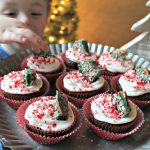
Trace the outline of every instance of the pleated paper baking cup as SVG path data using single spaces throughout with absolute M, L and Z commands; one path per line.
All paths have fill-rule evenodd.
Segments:
M 124 128 L 120 128 L 123 130 L 118 131 L 121 132 L 127 132 L 125 133 L 117 133 L 113 130 L 112 129 L 111 127 L 107 126 L 108 128 L 105 127 L 105 124 L 103 124 L 104 126 L 97 127 L 99 126 L 95 124 L 92 118 L 91 111 L 91 104 L 93 100 L 99 96 L 99 95 L 93 97 L 88 99 L 84 104 L 82 108 L 83 114 L 85 119 L 89 125 L 95 133 L 97 135 L 107 140 L 118 140 L 125 137 L 133 134 L 139 130 L 144 123 L 145 119 L 144 121 L 144 116 L 143 112 L 138 108 L 140 107 L 137 107 L 137 116 L 132 124 L 132 128 L 129 129 L 131 130 L 124 130 L 122 129 Z M 130 102 L 132 103 L 131 100 Z M 134 122 L 134 127 L 133 125 Z
M 50 85 L 46 78 L 42 76 L 41 77 L 43 81 L 43 85 L 41 89 L 40 88 L 40 92 L 38 95 L 37 92 L 34 96 L 34 94 L 30 95 L 32 96 L 31 98 L 28 93 L 28 96 L 24 95 L 20 94 L 22 95 L 20 96 L 17 94 L 16 96 L 10 97 L 6 97 L 2 89 L 0 87 L 0 98 L 6 102 L 9 106 L 15 109 L 16 109 L 25 102 L 33 98 L 33 96 L 36 97 L 40 96 L 44 96 L 48 95 L 48 93 L 50 89 Z M 1 78 L 0 82 L 1 84 L 1 80 L 4 78 Z M 22 97 L 24 96 L 24 98 Z M 23 99 L 20 99 L 21 98 Z
M 76 118 L 74 125 L 72 126 L 70 130 L 69 130 L 63 134 L 59 135 L 59 132 L 57 135 L 47 136 L 47 137 L 39 133 L 33 132 L 27 129 L 25 122 L 25 120 L 24 115 L 26 110 L 29 105 L 38 100 L 39 99 L 35 98 L 33 99 L 29 101 L 28 101 L 22 105 L 21 105 L 17 111 L 16 116 L 17 121 L 19 125 L 20 126 L 24 129 L 33 140 L 41 144 L 46 145 L 54 144 L 62 141 L 69 137 L 70 137 L 77 132 L 80 128 L 82 124 L 81 116 L 80 115 L 77 108 L 72 104 L 70 102 L 69 105 L 73 111 L 74 114 Z
M 145 107 L 150 105 L 150 93 L 146 93 L 148 94 L 144 94 L 140 96 L 128 96 L 126 97 L 130 99 L 130 100 L 141 108 Z M 113 91 L 116 92 L 121 91 L 122 90 L 118 82 L 119 79 L 121 75 L 120 75 L 113 77 L 111 80 L 110 85 Z

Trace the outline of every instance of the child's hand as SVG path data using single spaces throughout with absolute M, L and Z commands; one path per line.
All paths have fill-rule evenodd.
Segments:
M 14 42 L 18 43 L 22 48 L 31 48 L 35 51 L 39 52 L 40 50 L 41 49 L 45 51 L 48 51 L 49 49 L 48 45 L 35 33 L 25 25 L 16 19 L 2 16 L 0 16 L 1 23 L 0 24 L 0 42 L 8 44 Z

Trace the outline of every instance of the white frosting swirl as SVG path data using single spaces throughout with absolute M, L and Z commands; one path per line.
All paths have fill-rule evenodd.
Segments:
M 4 76 L 3 80 L 1 82 L 1 89 L 6 92 L 13 94 L 28 94 L 33 93 L 39 91 L 43 84 L 43 82 L 41 78 L 37 73 L 36 75 L 36 79 L 35 84 L 28 86 L 25 85 L 25 70 L 21 70 L 23 71 L 14 71 L 10 73 L 9 74 Z
M 26 108 L 25 116 L 24 116 L 27 121 L 28 119 L 29 124 L 33 126 L 38 127 L 45 131 L 59 131 L 64 130 L 71 126 L 73 124 L 74 120 L 74 114 L 70 106 L 69 107 L 69 116 L 67 120 L 57 120 L 54 116 L 55 113 L 59 113 L 60 110 L 58 106 L 59 106 L 55 97 L 47 96 L 43 97 L 41 97 L 36 101 L 28 106 L 27 110 Z
M 93 83 L 89 83 L 89 82 L 85 77 L 83 74 L 78 71 L 71 71 L 64 77 L 63 82 L 64 86 L 67 90 L 75 92 L 79 92 L 92 91 L 96 90 L 100 88 L 104 85 L 104 78 L 100 77 L 94 82 Z
M 44 56 L 37 56 L 31 55 L 27 60 L 27 66 L 31 69 L 36 70 L 34 71 L 45 72 L 53 72 L 57 70 L 60 66 L 60 62 L 56 57 L 50 56 L 42 57 Z
M 133 69 L 134 68 L 134 64 L 130 59 L 122 60 L 117 59 L 110 56 L 110 55 L 112 52 L 113 51 L 108 51 L 104 53 L 100 56 L 99 61 L 98 61 L 101 66 L 105 69 L 111 72 L 118 72 L 123 73 L 130 69 Z
M 69 48 L 71 49 L 67 50 L 65 54 L 66 58 L 67 58 L 72 61 L 78 63 L 79 63 L 86 60 L 91 60 L 96 61 L 97 58 L 95 54 L 91 54 L 90 56 L 85 56 L 87 55 L 83 52 L 75 50 L 77 49 Z
M 148 93 L 150 92 L 150 82 L 144 82 L 144 80 L 137 75 L 135 71 L 136 70 L 128 70 L 125 74 L 121 75 L 121 77 L 119 79 L 119 83 L 123 91 L 125 91 L 128 96 L 138 96 L 143 94 Z
M 136 105 L 132 103 L 129 102 L 129 106 L 131 110 L 127 116 L 121 118 L 121 117 L 116 119 L 115 117 L 116 113 L 115 112 L 114 114 L 111 108 L 110 110 L 110 113 L 109 111 L 109 107 L 110 109 L 111 107 L 112 109 L 113 104 L 113 100 L 111 94 L 101 94 L 99 97 L 92 101 L 91 106 L 91 110 L 93 115 L 96 120 L 106 122 L 112 124 L 121 124 L 128 123 L 132 121 L 136 118 L 137 114 Z M 104 112 L 106 108 L 107 108 L 109 113 L 107 114 L 104 113 Z M 107 102 L 107 103 L 104 102 L 108 101 Z M 105 104 L 105 108 L 104 106 Z M 106 106 L 107 104 L 107 107 Z

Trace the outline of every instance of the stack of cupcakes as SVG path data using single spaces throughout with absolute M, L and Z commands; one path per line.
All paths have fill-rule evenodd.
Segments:
M 48 53 L 41 51 L 41 52 L 37 54 L 35 53 L 29 56 L 22 61 L 21 66 L 22 69 L 27 68 L 29 68 L 36 71 L 36 72 L 41 74 L 45 77 L 46 77 L 49 82 L 51 83 L 55 83 L 56 80 L 61 74 L 66 72 L 66 68 L 63 62 L 59 57 L 55 55 L 50 55 L 52 54 Z
M 107 51 L 101 55 L 98 61 L 99 65 L 103 68 L 104 72 L 104 76 L 108 81 L 109 83 L 112 78 L 113 77 L 119 74 L 125 73 L 127 70 L 132 69 L 134 68 L 134 64 L 131 59 L 130 59 L 126 56 L 128 55 L 127 51 L 118 49 L 114 51 Z
M 28 100 L 29 100 L 32 98 L 44 95 L 47 95 L 50 88 L 49 82 L 48 82 L 46 78 L 36 73 L 33 70 L 27 69 L 19 71 L 13 71 L 1 78 L 0 85 L 1 83 L 0 90 L 0 97 L 7 102 L 10 106 L 14 108 L 18 108 L 21 104 Z
M 142 107 L 150 105 L 150 72 L 145 68 L 134 68 L 136 69 L 129 70 L 125 73 L 121 75 L 119 75 L 115 77 L 111 80 L 111 85 L 112 89 L 116 92 L 117 91 L 122 90 L 126 92 L 128 97 L 135 103 L 140 107 Z
M 89 99 L 84 103 L 83 108 L 83 113 L 86 120 L 97 135 L 105 139 L 112 140 L 117 140 L 126 136 L 130 135 L 134 133 L 141 127 L 144 122 L 144 117 L 142 112 L 136 105 L 126 98 L 126 96 L 124 92 L 120 91 L 120 92 L 113 94 L 103 93 L 105 94 L 100 94 Z
M 57 92 L 56 91 L 56 96 L 48 96 L 36 98 L 23 104 L 18 110 L 17 113 L 17 120 L 20 126 L 28 133 L 31 138 L 37 142 L 41 144 L 53 144 L 61 141 L 78 131 L 81 126 L 81 119 L 79 113 L 77 109 L 73 104 L 69 103 L 68 102 L 67 98 L 63 93 Z
M 98 58 L 96 55 L 96 54 L 90 52 L 89 47 L 88 49 L 88 44 L 86 40 L 77 40 L 79 41 L 75 41 L 70 49 L 69 48 L 66 52 L 62 53 L 62 55 L 61 56 L 66 66 L 68 71 L 74 70 L 78 70 L 78 64 L 83 61 L 90 60 L 91 60 L 96 62 Z
M 94 61 L 89 60 L 81 62 L 78 66 L 79 70 L 77 70 L 71 71 L 65 74 L 63 74 L 58 78 L 56 82 L 56 89 L 66 94 L 69 100 L 73 103 L 78 106 L 82 106 L 86 99 L 99 93 L 103 93 L 108 91 L 109 90 L 109 86 L 106 80 L 101 76 L 102 72 L 102 70 L 98 67 L 97 66 Z

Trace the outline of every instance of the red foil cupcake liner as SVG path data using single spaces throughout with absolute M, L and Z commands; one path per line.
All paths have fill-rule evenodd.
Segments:
M 93 96 L 97 94 L 104 93 L 109 91 L 109 85 L 107 81 L 105 80 L 104 86 L 98 90 L 93 91 L 89 92 L 90 91 L 86 92 L 76 92 L 68 91 L 68 90 L 64 88 L 63 83 L 63 79 L 66 74 L 67 73 L 63 74 L 56 80 L 56 88 L 57 90 L 62 92 L 65 93 L 68 98 L 68 100 L 74 104 L 79 107 L 81 107 L 86 100 L 88 98 Z
M 16 109 L 25 102 L 27 101 L 23 100 L 19 100 L 18 101 L 19 97 L 17 99 L 17 95 L 16 98 L 15 96 L 16 100 L 14 99 L 10 99 L 5 97 L 4 94 L 3 90 L 0 88 L 0 98 L 4 100 L 9 106 L 15 109 Z M 39 96 L 46 96 L 48 93 L 50 88 L 50 84 L 49 83 L 45 77 L 41 76 L 41 77 L 43 81 L 43 86 L 41 90 L 41 95 Z M 2 77 L 1 80 L 3 79 Z M 37 95 L 36 96 L 37 98 Z
M 141 108 L 145 107 L 150 105 L 150 93 L 146 93 L 148 94 L 142 94 L 144 95 L 134 97 L 132 96 L 127 96 L 129 99 Z M 120 75 L 113 77 L 111 80 L 110 85 L 113 91 L 116 92 L 121 91 L 122 90 L 118 82 L 119 79 L 121 75 Z
M 133 134 L 139 130 L 144 123 L 145 122 L 144 118 L 144 114 L 143 113 L 139 108 L 138 106 L 137 109 L 137 116 L 134 121 L 134 126 L 131 131 L 130 131 L 126 133 L 117 133 L 106 131 L 96 126 L 90 121 L 91 117 L 91 103 L 94 99 L 98 97 L 98 95 L 88 99 L 84 104 L 82 109 L 85 120 L 87 121 L 89 125 L 95 133 L 97 135 L 104 139 L 111 140 L 117 140 Z M 130 102 L 132 103 L 131 100 Z
M 58 77 L 62 74 L 66 72 L 66 67 L 64 63 L 61 59 L 62 58 L 57 57 L 59 56 L 54 55 L 60 62 L 60 67 L 56 70 L 53 72 L 47 73 L 49 72 L 44 73 L 46 72 L 43 72 L 35 71 L 48 79 L 47 80 L 51 83 L 54 83 Z M 27 56 L 29 57 L 24 58 L 21 64 L 21 69 L 29 68 L 27 65 L 27 59 L 31 56 Z
M 41 144 L 48 145 L 57 143 L 62 141 L 76 133 L 80 128 L 82 124 L 82 120 L 80 115 L 77 109 L 73 104 L 69 103 L 69 104 L 71 107 L 76 117 L 76 120 L 74 124 L 70 130 L 66 133 L 62 135 L 55 137 L 46 137 L 32 132 L 27 129 L 26 127 L 24 115 L 27 108 L 30 104 L 38 100 L 36 99 L 38 98 L 35 98 L 31 100 L 26 102 L 22 105 L 21 105 L 17 111 L 16 116 L 17 121 L 19 125 L 20 126 L 24 129 L 33 140 Z
M 77 63 L 67 60 L 65 53 L 65 52 L 61 54 L 61 57 L 66 67 L 67 71 L 77 70 L 78 68 Z

